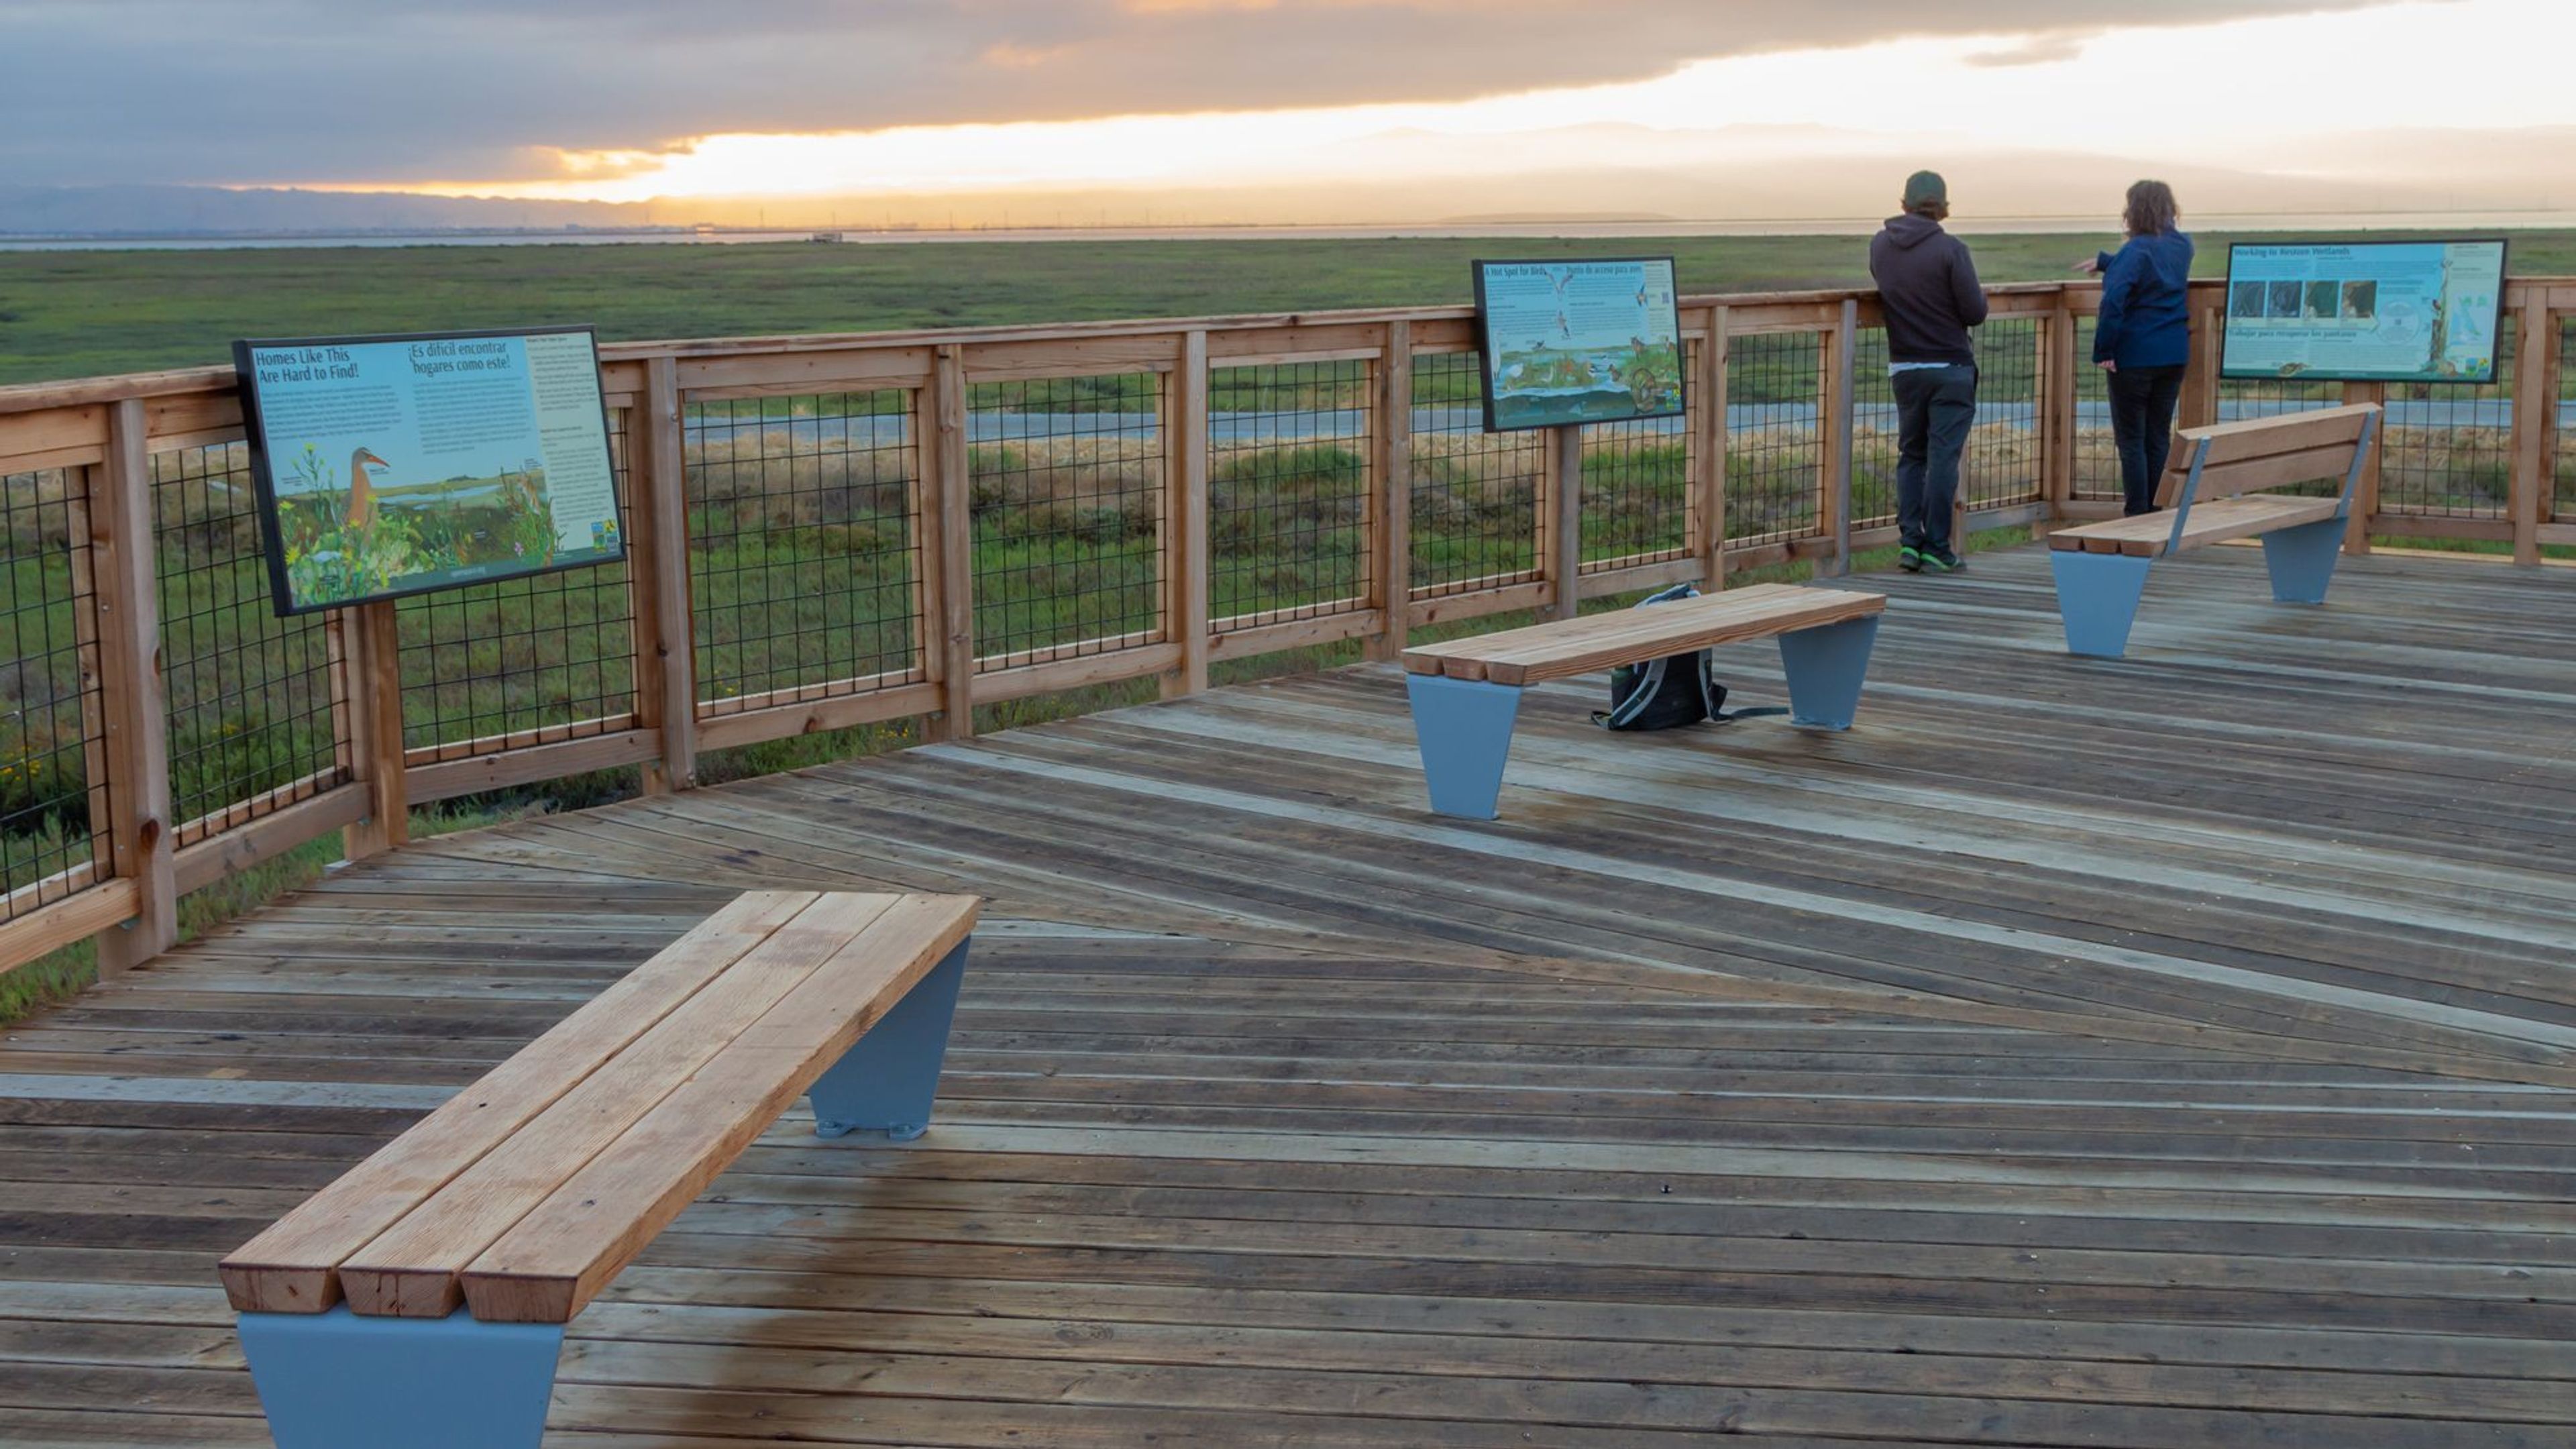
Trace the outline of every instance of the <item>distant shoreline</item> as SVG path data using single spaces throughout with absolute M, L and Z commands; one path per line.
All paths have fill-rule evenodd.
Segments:
M 1596 239 L 1674 237 L 1852 236 L 1876 230 L 1878 217 L 1713 219 L 1587 217 L 1550 220 L 1462 220 L 1399 225 L 1361 223 L 1095 226 L 730 228 L 646 227 L 533 229 L 440 229 L 409 231 L 25 233 L 0 233 L 0 252 L 217 250 L 500 246 L 804 244 L 872 245 L 1129 241 L 1447 239 Z M 2265 213 L 2207 213 L 2190 218 L 2196 226 L 2229 231 L 2528 230 L 2576 227 L 2576 210 L 2536 209 L 2525 211 Z M 2103 216 L 1957 217 L 1951 228 L 1968 235 L 2087 234 L 2106 229 Z

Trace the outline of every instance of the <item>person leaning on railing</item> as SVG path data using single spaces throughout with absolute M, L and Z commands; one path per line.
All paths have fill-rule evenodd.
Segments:
M 2105 371 L 2116 449 L 2122 472 L 2125 516 L 2155 512 L 2154 494 L 2170 453 L 2171 428 L 2189 355 L 2187 288 L 2194 255 L 2193 241 L 2178 229 L 2179 212 L 2171 187 L 2159 180 L 2141 180 L 2128 189 L 2124 213 L 2127 240 L 2117 253 L 2103 253 L 2077 265 L 2077 271 L 2101 274 L 2103 289 L 2093 348 L 2094 363 Z
M 1926 170 L 1907 178 L 1900 215 L 1890 219 L 1870 243 L 1869 264 L 1884 315 L 1899 428 L 1897 481 L 1901 569 L 1952 573 L 1965 567 L 1952 545 L 1952 521 L 1964 448 L 1975 417 L 1978 373 L 1970 329 L 1985 321 L 1989 307 L 1967 246 L 1939 225 L 1950 214 L 1943 177 Z

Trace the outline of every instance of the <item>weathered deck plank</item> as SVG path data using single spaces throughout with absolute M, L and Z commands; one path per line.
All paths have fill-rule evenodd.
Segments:
M 1725 1430 L 1764 1444 L 2554 1446 L 2576 1434 L 2576 834 L 2576 673 L 2563 639 L 2571 576 L 2411 560 L 2357 560 L 2323 611 L 2271 607 L 2250 553 L 2218 548 L 2172 566 L 2121 664 L 2066 658 L 2037 550 L 1943 580 L 1895 580 L 1861 728 L 1823 737 L 1771 725 L 1614 740 L 1591 729 L 1587 680 L 1531 691 L 1500 823 L 1426 816 L 1396 674 L 1384 668 L 1310 677 L 428 843 L 363 865 L 16 1030 L 0 1046 L 0 1440 L 40 1446 L 264 1443 L 212 1261 L 746 886 L 973 891 L 990 896 L 932 1135 L 907 1147 L 812 1141 L 793 1116 L 756 1145 L 573 1325 L 549 1445 L 712 1449 L 750 1435 L 860 1444 L 1662 1445 Z M 1780 691 L 1776 659 L 1724 650 L 1720 673 L 1755 702 Z

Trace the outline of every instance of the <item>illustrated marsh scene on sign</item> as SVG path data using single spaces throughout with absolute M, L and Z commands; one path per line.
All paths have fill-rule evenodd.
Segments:
M 1497 431 L 1680 415 L 1683 407 L 1683 375 L 1673 262 L 1668 258 L 1534 262 L 1478 262 L 1475 277 L 1487 379 L 1487 425 Z
M 563 333 L 244 343 L 236 347 L 271 532 L 271 584 L 282 614 L 620 559 L 624 549 L 591 333 Z

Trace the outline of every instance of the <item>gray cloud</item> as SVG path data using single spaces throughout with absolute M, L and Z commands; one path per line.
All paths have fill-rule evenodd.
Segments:
M 2052 38 L 2140 20 L 2130 0 L 1991 0 L 1931 6 L 1912 0 L 1790 4 L 1716 0 L 1280 0 L 778 0 L 726 7 L 690 0 L 454 0 L 433 7 L 307 0 L 0 0 L 0 181 L 273 183 L 515 178 L 543 174 L 531 147 L 657 150 L 709 132 L 840 130 L 892 125 L 1456 98 L 1536 87 L 1644 78 L 1699 57 L 1931 33 L 2026 32 Z M 2150 12 L 2158 24 L 2368 5 L 2386 0 L 2165 0 Z

